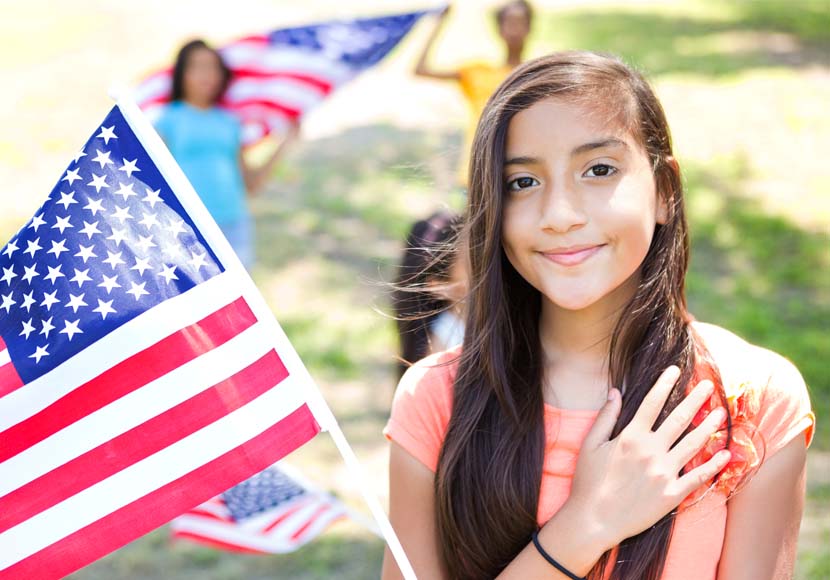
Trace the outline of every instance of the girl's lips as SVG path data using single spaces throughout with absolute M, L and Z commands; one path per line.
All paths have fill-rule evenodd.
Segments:
M 565 266 L 575 266 L 581 264 L 595 254 L 604 247 L 604 244 L 579 248 L 553 251 L 547 252 L 540 252 L 544 257 L 553 262 Z

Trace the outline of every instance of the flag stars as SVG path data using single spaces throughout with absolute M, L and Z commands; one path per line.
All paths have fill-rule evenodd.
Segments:
M 99 211 L 103 212 L 104 208 L 102 204 L 102 199 L 96 200 L 90 197 L 88 203 L 83 209 L 88 210 L 92 212 L 93 217 L 96 216 Z
M 97 255 L 93 251 L 94 245 L 86 246 L 79 244 L 79 251 L 73 257 L 80 257 L 86 265 L 88 259 L 93 258 L 97 258 Z
M 134 295 L 137 302 L 142 295 L 148 295 L 149 293 L 145 288 L 146 282 L 142 282 L 140 285 L 134 282 L 131 282 L 131 289 L 126 291 L 126 293 Z
M 146 236 L 139 236 L 139 240 L 136 245 L 141 249 L 141 251 L 146 253 L 151 247 L 155 247 L 158 245 L 153 242 L 153 235 Z
M 119 189 L 113 194 L 122 196 L 123 200 L 126 202 L 130 197 L 139 195 L 133 190 L 133 183 L 123 184 L 119 182 Z
M 66 174 L 61 181 L 68 181 L 69 185 L 71 186 L 75 180 L 79 180 L 81 179 L 79 175 L 79 168 L 74 170 L 67 170 Z
M 166 244 L 162 250 L 163 254 L 168 257 L 172 260 L 175 260 L 182 255 L 182 251 L 181 247 L 175 244 Z
M 139 223 L 145 226 L 149 230 L 153 226 L 158 226 L 159 224 L 157 218 L 157 213 L 143 213 L 143 219 L 137 223 Z
M 112 227 L 112 234 L 105 239 L 112 240 L 117 248 L 122 241 L 126 240 L 128 228 L 120 229 Z
M 102 234 L 101 230 L 97 228 L 99 221 L 97 221 L 90 223 L 84 221 L 84 227 L 79 232 L 87 235 L 90 240 L 94 234 Z
M 52 291 L 54 292 L 48 293 L 44 292 L 44 298 L 40 305 L 45 307 L 47 311 L 50 311 L 52 305 L 60 301 L 56 298 L 57 290 Z
M 116 206 L 116 211 L 111 214 L 114 219 L 119 219 L 121 224 L 123 225 L 126 219 L 133 219 L 133 216 L 129 212 L 129 206 L 122 207 Z
M 66 334 L 70 342 L 75 334 L 84 333 L 78 326 L 81 319 L 78 319 L 73 322 L 66 320 L 64 322 L 66 327 L 60 331 L 59 330 L 59 334 Z
M 130 268 L 130 270 L 138 270 L 139 275 L 143 276 L 144 272 L 149 269 L 152 269 L 149 263 L 150 258 L 141 258 L 135 257 L 135 265 Z
M 101 132 L 95 137 L 104 139 L 105 144 L 108 145 L 109 139 L 118 139 L 114 132 L 114 125 L 110 127 L 101 127 Z
M 10 312 L 11 306 L 17 303 L 13 298 L 13 292 L 10 292 L 6 295 L 2 295 L 2 304 L 0 304 L 0 308 L 5 309 L 7 314 Z
M 88 155 L 82 150 L 80 151 L 79 151 L 73 159 L 74 164 L 75 163 L 78 163 L 81 157 L 84 157 Z
M 18 336 L 24 336 L 27 341 L 30 334 L 36 330 L 33 324 L 32 325 L 33 319 L 31 318 L 27 321 L 22 321 L 23 328 L 21 332 L 20 332 Z
M 47 345 L 41 346 L 36 347 L 36 351 L 31 355 L 27 358 L 34 358 L 37 365 L 43 356 L 48 356 L 49 354 L 47 350 L 48 344 Z
M 38 333 L 44 335 L 48 340 L 48 336 L 55 327 L 52 322 L 54 315 L 47 320 L 42 321 L 42 330 Z
M 128 161 L 124 158 L 122 158 L 123 166 L 118 169 L 127 173 L 127 177 L 130 178 L 133 172 L 140 172 L 141 170 L 136 167 L 137 159 L 131 160 L 133 161 Z
M 27 282 L 27 283 L 31 283 L 31 280 L 35 277 L 40 275 L 36 270 L 36 264 L 31 265 L 33 266 L 27 267 L 29 266 L 24 266 L 24 273 L 21 279 Z
M 75 227 L 70 223 L 70 219 L 69 215 L 64 217 L 56 217 L 56 221 L 54 225 L 53 225 L 51 229 L 59 229 L 60 234 L 64 234 L 64 229 L 71 228 Z
M 93 157 L 91 161 L 99 163 L 101 169 L 104 169 L 105 166 L 114 164 L 110 157 L 110 151 L 104 152 L 96 149 L 97 155 L 94 159 Z
M 2 254 L 10 258 L 13 254 L 13 253 L 19 249 L 17 245 L 15 240 L 11 240 L 6 246 Z
M 169 233 L 175 237 L 180 233 L 185 233 L 186 231 L 183 220 L 172 220 L 165 228 Z
M 157 275 L 164 278 L 168 285 L 173 280 L 178 280 L 178 277 L 175 273 L 175 266 L 171 265 L 164 264 L 162 267 L 162 271 Z
M 14 272 L 14 267 L 12 264 L 9 268 L 3 267 L 3 275 L 0 279 L 1 282 L 5 282 L 9 287 L 11 284 L 11 280 L 19 275 Z
M 100 175 L 92 174 L 93 177 L 91 182 L 87 183 L 88 187 L 89 186 L 95 187 L 96 193 L 100 193 L 102 188 L 110 188 L 106 181 L 105 175 Z
M 207 267 L 207 263 L 205 261 L 205 253 L 199 253 L 191 251 L 191 259 L 187 261 L 192 265 L 197 272 L 198 272 L 201 267 Z
M 92 278 L 88 274 L 89 268 L 82 271 L 76 268 L 74 269 L 75 275 L 69 281 L 77 283 L 79 288 L 81 288 L 85 282 L 92 281 Z
M 79 203 L 74 199 L 75 191 L 67 192 L 60 192 L 61 199 L 55 202 L 57 204 L 62 204 L 65 210 L 68 209 L 69 205 L 75 204 Z
M 26 309 L 27 313 L 29 312 L 32 305 L 36 302 L 33 297 L 34 289 L 27 294 L 23 294 L 23 302 L 21 305 L 21 307 Z
M 70 293 L 70 299 L 65 305 L 66 308 L 73 308 L 73 313 L 77 313 L 78 308 L 89 305 L 83 300 L 85 293 L 81 293 L 80 295 L 74 295 Z
M 108 264 L 115 270 L 117 266 L 121 264 L 125 264 L 124 260 L 121 258 L 122 252 L 120 251 L 116 253 L 108 251 L 107 250 L 108 258 L 102 262 Z
M 27 241 L 27 249 L 23 252 L 29 254 L 33 258 L 36 252 L 43 249 L 39 244 L 39 237 L 33 241 Z
M 117 281 L 117 274 L 110 277 L 103 274 L 103 281 L 96 286 L 105 288 L 108 296 L 114 288 L 121 288 L 121 285 Z
M 43 279 L 48 280 L 55 284 L 57 279 L 61 277 L 66 277 L 61 271 L 62 265 L 60 264 L 56 267 L 47 266 L 48 270 L 48 274 Z
M 102 320 L 105 320 L 107 315 L 113 313 L 117 312 L 112 306 L 113 300 L 105 301 L 98 299 L 98 307 L 92 310 L 93 312 L 100 313 L 102 317 Z
M 161 202 L 163 203 L 160 197 L 160 189 L 154 190 L 147 188 L 145 197 L 140 200 L 147 203 L 151 205 L 151 209 L 154 209 L 155 204 Z
M 52 245 L 51 249 L 46 252 L 49 254 L 54 254 L 56 259 L 60 258 L 60 254 L 64 252 L 70 251 L 65 247 L 66 240 L 64 239 L 59 242 L 52 240 Z
M 35 215 L 32 219 L 32 223 L 28 227 L 33 229 L 36 232 L 41 225 L 45 225 L 46 221 L 42 218 L 42 214 L 40 215 Z

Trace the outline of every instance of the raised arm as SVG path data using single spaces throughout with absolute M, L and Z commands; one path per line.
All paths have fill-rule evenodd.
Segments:
M 257 167 L 252 167 L 247 164 L 245 160 L 241 148 L 239 154 L 239 163 L 246 189 L 249 194 L 255 194 L 259 192 L 274 169 L 277 164 L 283 156 L 287 148 L 296 140 L 299 133 L 299 125 L 295 123 L 290 126 L 287 134 L 263 164 Z
M 447 15 L 449 14 L 450 6 L 448 5 L 441 13 L 438 17 L 438 20 L 425 45 L 416 65 L 415 74 L 419 76 L 443 80 L 459 80 L 459 73 L 456 71 L 437 71 L 431 68 L 427 63 L 428 57 L 440 31 L 445 23 Z

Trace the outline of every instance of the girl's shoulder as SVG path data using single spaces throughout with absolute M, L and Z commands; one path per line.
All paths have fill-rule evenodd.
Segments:
M 724 328 L 713 324 L 694 321 L 692 325 L 716 363 L 725 383 L 756 381 L 760 379 L 773 379 L 777 382 L 790 382 L 803 383 L 803 378 L 793 363 L 777 352 L 753 344 Z
M 400 445 L 432 471 L 436 470 L 441 447 L 452 412 L 453 384 L 458 365 L 458 360 L 461 350 L 461 346 L 429 356 L 410 367 L 400 381 L 394 397 L 390 418 L 384 431 L 386 437 Z
M 811 443 L 816 418 L 812 412 L 808 390 L 802 375 L 793 363 L 780 354 L 749 342 L 724 328 L 711 324 L 694 322 L 693 327 L 716 363 L 721 377 L 733 419 L 747 422 L 763 437 L 765 449 L 765 456 L 769 457 L 800 433 L 804 433 L 806 444 Z

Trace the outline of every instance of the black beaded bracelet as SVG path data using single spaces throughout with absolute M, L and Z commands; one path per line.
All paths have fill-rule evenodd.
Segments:
M 543 549 L 538 539 L 538 531 L 534 531 L 532 535 L 532 540 L 537 550 L 546 560 L 549 563 L 560 572 L 572 580 L 586 580 L 586 578 L 578 576 L 570 571 L 560 564 Z

